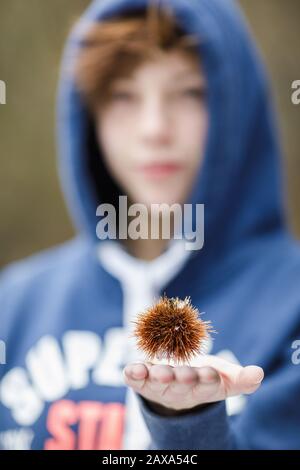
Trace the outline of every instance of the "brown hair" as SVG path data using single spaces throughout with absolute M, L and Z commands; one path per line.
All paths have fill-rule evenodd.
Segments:
M 155 58 L 164 51 L 178 51 L 194 58 L 197 54 L 196 50 L 198 42 L 194 36 L 186 34 L 175 21 L 170 10 L 166 8 L 162 8 L 153 0 L 148 3 L 146 10 L 129 11 L 120 17 L 111 18 L 100 23 L 93 24 L 84 38 L 83 44 L 76 63 L 75 77 L 78 88 L 82 94 L 90 110 L 94 110 L 95 104 L 102 103 L 109 99 L 110 87 L 114 79 L 130 75 L 134 70 L 146 60 Z

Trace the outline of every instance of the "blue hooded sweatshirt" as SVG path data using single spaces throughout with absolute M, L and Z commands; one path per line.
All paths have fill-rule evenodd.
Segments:
M 260 388 L 252 395 L 237 398 L 233 407 L 223 400 L 178 416 L 166 417 L 153 412 L 141 396 L 134 393 L 142 419 L 136 427 L 129 447 L 134 448 L 143 425 L 148 434 L 145 449 L 300 449 L 300 374 L 298 352 L 300 333 L 300 246 L 288 232 L 279 145 L 267 78 L 243 17 L 232 0 L 166 0 L 184 30 L 200 37 L 199 53 L 208 84 L 207 103 L 210 121 L 204 160 L 188 202 L 205 204 L 205 226 L 204 247 L 192 253 L 159 283 L 159 289 L 170 297 L 190 296 L 193 304 L 207 315 L 216 332 L 209 353 L 222 355 L 243 365 L 256 364 L 265 370 L 265 378 Z M 141 266 L 145 279 L 151 270 L 154 281 L 170 261 L 171 247 L 155 265 L 136 262 L 118 246 L 118 242 L 99 240 L 96 235 L 97 216 L 96 209 L 101 202 L 101 191 L 107 182 L 100 149 L 96 149 L 88 112 L 76 87 L 72 65 L 82 44 L 82 38 L 90 23 L 145 7 L 146 0 L 94 0 L 72 31 L 65 50 L 58 96 L 58 149 L 61 180 L 69 208 L 78 230 L 78 235 L 70 241 L 10 265 L 2 270 L 0 286 L 0 338 L 6 347 L 6 363 L 0 365 L 0 447 L 4 449 L 124 449 L 126 430 L 134 418 L 127 409 L 128 390 L 122 379 L 122 371 L 127 361 L 127 331 L 124 323 L 125 297 L 128 293 L 120 280 L 132 268 L 137 274 Z M 110 248 L 116 264 L 109 268 Z M 125 268 L 125 273 L 118 277 L 115 273 Z

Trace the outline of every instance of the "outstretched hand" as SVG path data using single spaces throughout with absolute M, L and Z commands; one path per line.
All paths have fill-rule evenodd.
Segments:
M 155 404 L 171 411 L 187 410 L 197 406 L 226 399 L 228 397 L 243 394 L 252 394 L 258 389 L 264 377 L 263 368 L 253 365 L 243 367 L 213 355 L 202 356 L 200 366 L 195 367 L 187 366 L 176 366 L 147 363 L 134 363 L 126 365 L 123 371 L 125 383 L 151 403 Z

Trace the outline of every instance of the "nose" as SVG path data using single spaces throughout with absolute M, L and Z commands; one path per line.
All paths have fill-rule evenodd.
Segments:
M 140 136 L 144 143 L 155 145 L 165 145 L 170 143 L 172 139 L 172 134 L 171 117 L 166 104 L 159 96 L 153 96 L 143 103 L 138 125 L 140 130 Z

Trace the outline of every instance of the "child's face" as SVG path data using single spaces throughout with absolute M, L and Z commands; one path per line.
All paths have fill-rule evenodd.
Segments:
M 197 60 L 177 52 L 172 52 L 152 61 L 145 62 L 137 68 L 130 78 L 115 80 L 112 85 L 112 92 L 104 108 L 97 111 L 97 133 L 107 166 L 112 175 L 131 202 L 144 203 L 148 208 L 151 203 L 184 203 L 190 192 L 202 159 L 205 139 L 207 131 L 207 111 L 205 103 L 205 80 Z

